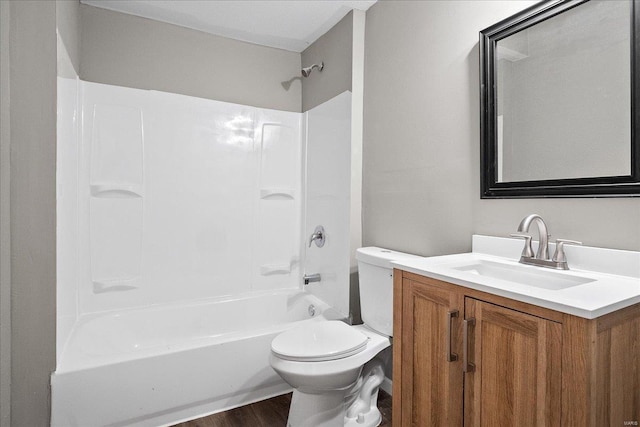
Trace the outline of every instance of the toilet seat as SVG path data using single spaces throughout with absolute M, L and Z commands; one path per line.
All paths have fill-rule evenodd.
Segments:
M 330 361 L 350 357 L 363 351 L 370 339 L 365 334 L 340 321 L 328 321 L 308 324 L 294 328 L 277 336 L 272 342 L 272 353 L 280 359 L 301 362 L 311 362 Z

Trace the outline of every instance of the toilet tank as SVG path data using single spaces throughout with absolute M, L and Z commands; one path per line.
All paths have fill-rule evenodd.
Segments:
M 364 324 L 373 329 L 387 336 L 392 336 L 393 332 L 393 269 L 391 262 L 409 258 L 422 258 L 418 256 L 376 247 L 357 248 L 356 257 L 358 265 L 361 314 Z

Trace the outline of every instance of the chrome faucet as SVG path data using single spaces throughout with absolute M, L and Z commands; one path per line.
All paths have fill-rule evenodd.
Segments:
M 321 281 L 321 275 L 318 273 L 314 273 L 316 274 L 304 274 L 303 279 L 305 285 L 307 285 L 312 282 L 317 282 Z
M 564 245 L 570 244 L 579 245 L 583 243 L 574 240 L 560 239 L 556 239 L 556 250 L 552 258 L 549 259 L 548 239 L 549 237 L 547 226 L 541 216 L 537 214 L 530 214 L 522 220 L 517 229 L 518 233 L 511 234 L 512 237 L 521 238 L 525 240 L 525 246 L 523 250 L 519 261 L 520 263 L 534 265 L 551 268 L 565 270 L 569 269 L 564 251 Z M 536 223 L 539 236 L 539 246 L 536 254 L 534 257 L 532 246 L 532 236 L 528 234 L 530 226 L 534 222 Z
M 535 259 L 536 258 L 546 260 L 549 258 L 548 241 L 549 236 L 547 227 L 544 221 L 540 215 L 536 214 L 530 214 L 522 220 L 517 229 L 518 233 L 528 233 L 530 227 L 533 222 L 535 222 L 538 228 L 539 240 L 539 244 Z

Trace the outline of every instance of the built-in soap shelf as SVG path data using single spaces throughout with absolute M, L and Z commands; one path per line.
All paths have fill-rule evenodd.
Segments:
M 286 275 L 291 274 L 291 272 L 299 263 L 299 257 L 293 255 L 290 260 L 291 261 L 281 263 L 277 262 L 265 263 L 260 266 L 260 274 L 263 276 L 282 275 Z
M 139 277 L 131 277 L 127 278 L 108 279 L 93 281 L 93 293 L 96 294 L 115 292 L 128 291 L 138 289 Z
M 290 274 L 291 270 L 291 264 L 270 264 L 268 265 L 262 265 L 260 268 L 260 272 L 262 276 L 281 275 Z
M 262 188 L 260 191 L 260 199 L 273 199 L 294 200 L 295 198 L 295 190 L 292 188 Z
M 142 185 L 129 184 L 101 183 L 99 184 L 94 184 L 90 185 L 90 193 L 92 197 L 109 198 L 142 198 Z

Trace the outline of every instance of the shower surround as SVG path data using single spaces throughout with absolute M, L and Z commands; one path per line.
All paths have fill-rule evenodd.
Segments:
M 305 114 L 277 111 L 160 92 L 58 79 L 58 282 L 57 369 L 52 378 L 52 425 L 165 425 L 258 400 L 289 390 L 268 365 L 269 344 L 273 334 L 301 322 L 348 316 L 349 224 L 350 93 L 346 92 Z M 305 246 L 306 237 L 321 222 L 327 230 L 327 244 L 322 250 Z M 302 290 L 301 275 L 320 272 L 324 281 Z M 309 305 L 316 307 L 315 314 L 309 315 Z M 183 394 L 191 386 L 196 392 Z

